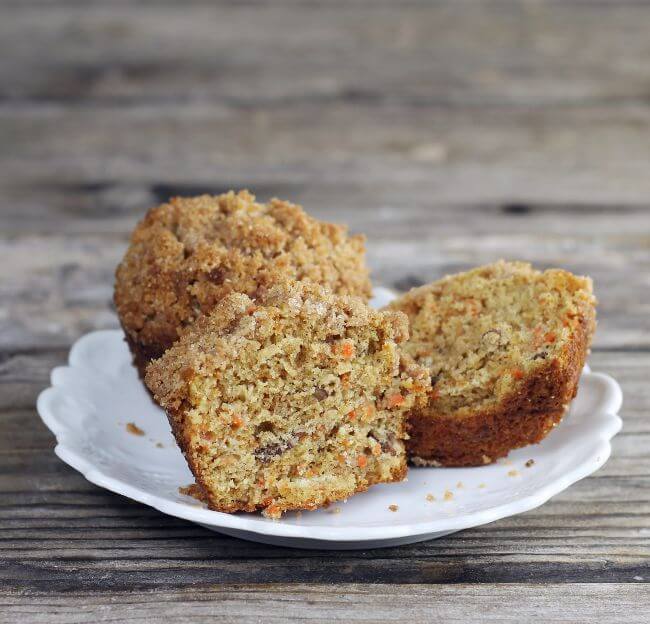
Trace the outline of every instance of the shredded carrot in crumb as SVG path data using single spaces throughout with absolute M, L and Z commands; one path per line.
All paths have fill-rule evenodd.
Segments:
M 249 315 L 253 314 L 257 309 L 257 306 L 253 305 L 251 305 L 246 311 Z
M 349 359 L 353 357 L 354 353 L 354 347 L 352 344 L 348 343 L 344 343 L 341 348 L 341 354 L 344 358 Z
M 242 426 L 244 422 L 242 418 L 238 415 L 237 414 L 233 416 L 231 423 L 232 427 L 236 428 L 236 429 L 241 427 Z
M 396 394 L 390 395 L 388 398 L 388 404 L 390 408 L 396 407 L 404 403 L 405 399 L 401 394 L 397 393 Z
M 183 380 L 183 381 L 190 382 L 194 376 L 194 371 L 192 367 L 185 367 L 180 370 L 180 375 Z
M 545 334 L 545 340 L 550 343 L 554 343 L 556 339 L 556 337 L 555 333 L 551 332 L 549 332 Z
M 275 504 L 274 505 L 268 506 L 266 509 L 267 515 L 273 517 L 277 517 L 281 515 L 281 511 L 282 511 L 279 505 Z
M 371 420 L 374 415 L 375 411 L 375 407 L 374 403 L 370 402 L 367 402 L 365 406 L 365 416 L 366 420 Z
M 357 460 L 357 465 L 361 468 L 365 468 L 367 464 L 367 457 L 364 455 L 360 455 Z
M 440 393 L 439 389 L 435 388 L 431 390 L 430 397 L 431 400 L 435 400 L 439 398 L 440 397 Z
M 347 387 L 349 384 L 349 379 L 350 375 L 349 373 L 345 373 L 341 375 L 340 376 L 340 380 L 343 387 Z
M 354 421 L 356 419 L 357 413 L 356 415 L 356 410 L 352 409 L 347 415 L 347 416 L 350 421 Z
M 257 483 L 260 487 L 264 487 L 265 483 L 264 478 L 262 477 L 260 477 L 257 482 Z
M 340 465 L 344 465 L 346 460 L 345 456 L 343 454 L 339 454 L 337 457 L 338 461 Z
M 524 373 L 521 369 L 517 368 L 516 368 L 511 371 L 512 378 L 517 379 L 522 379 L 524 377 Z
M 377 444 L 375 444 L 372 450 L 372 454 L 375 456 L 379 456 L 381 453 L 381 446 L 378 442 Z

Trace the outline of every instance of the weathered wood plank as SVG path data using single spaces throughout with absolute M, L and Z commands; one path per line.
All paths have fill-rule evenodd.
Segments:
M 353 230 L 365 232 L 373 238 L 408 237 L 415 239 L 435 232 L 436 239 L 463 234 L 513 236 L 513 245 L 517 245 L 517 237 L 532 233 L 563 238 L 605 236 L 610 240 L 625 236 L 624 244 L 648 245 L 645 233 L 650 227 L 650 209 L 646 203 L 603 202 L 597 198 L 573 200 L 569 198 L 546 201 L 535 200 L 525 192 L 488 200 L 481 196 L 482 188 L 477 186 L 473 200 L 456 201 L 438 197 L 435 179 L 412 185 L 399 180 L 394 173 L 387 172 L 388 180 L 329 183 L 318 180 L 292 181 L 292 166 L 288 166 L 274 175 L 274 181 L 250 179 L 225 180 L 161 182 L 155 180 L 125 183 L 103 180 L 72 182 L 7 180 L 4 201 L 6 207 L 0 215 L 3 234 L 13 236 L 30 234 L 107 235 L 126 235 L 148 208 L 163 202 L 176 195 L 217 194 L 231 189 L 250 188 L 261 201 L 278 197 L 302 204 L 308 212 L 319 218 L 348 224 Z M 195 172 L 186 171 L 184 175 L 191 179 Z
M 158 99 L 176 102 L 207 99 L 244 105 L 265 101 L 280 105 L 295 100 L 328 102 L 335 99 L 385 104 L 398 102 L 417 106 L 431 102 L 542 107 L 552 103 L 647 101 L 647 74 L 643 61 L 650 52 L 645 28 L 650 12 L 646 3 L 596 3 L 574 2 L 532 3 L 515 1 L 459 3 L 450 0 L 434 3 L 412 2 L 387 3 L 345 2 L 318 4 L 311 2 L 249 3 L 148 3 L 57 3 L 17 3 L 5 9 L 0 25 L 0 98 L 92 99 L 125 101 Z
M 418 196 L 425 216 L 434 196 L 439 204 L 536 202 L 646 206 L 650 188 L 646 167 L 650 154 L 646 131 L 650 123 L 650 109 L 641 105 L 611 109 L 595 106 L 566 109 L 549 106 L 539 111 L 426 107 L 406 111 L 402 106 L 375 107 L 337 102 L 327 106 L 302 104 L 250 109 L 198 103 L 179 106 L 152 104 L 125 107 L 28 106 L 6 103 L 0 107 L 0 140 L 13 149 L 0 151 L 0 181 L 11 189 L 45 185 L 111 182 L 117 180 L 126 185 L 140 181 L 212 185 L 216 180 L 225 187 L 288 183 L 305 187 L 317 181 L 332 188 L 342 185 L 394 185 L 393 206 L 413 203 Z M 404 188 L 409 188 L 409 203 L 399 199 Z M 386 198 L 370 206 L 386 205 Z
M 460 583 L 512 583 L 527 579 L 546 584 L 571 582 L 586 583 L 632 582 L 635 577 L 647 578 L 649 557 L 639 555 L 640 543 L 623 544 L 623 549 L 632 554 L 619 556 L 608 553 L 599 553 L 589 556 L 574 553 L 570 547 L 558 556 L 539 556 L 536 552 L 525 551 L 518 555 L 505 554 L 494 557 L 483 555 L 480 548 L 469 554 L 457 557 L 439 552 L 423 556 L 404 547 L 390 557 L 377 550 L 369 557 L 338 554 L 334 558 L 327 552 L 316 551 L 308 557 L 290 558 L 282 551 L 269 558 L 257 550 L 225 561 L 215 554 L 215 540 L 202 559 L 192 554 L 195 549 L 188 548 L 185 557 L 164 556 L 152 557 L 150 552 L 143 556 L 131 555 L 126 544 L 123 551 L 111 552 L 110 546 L 104 551 L 95 544 L 89 549 L 67 549 L 61 553 L 49 553 L 47 558 L 6 557 L 0 564 L 0 578 L 5 588 L 41 591 L 76 591 L 144 589 L 186 587 L 200 588 L 222 583 L 382 583 L 386 584 L 403 583 L 451 584 Z M 570 532 L 558 539 L 570 540 Z
M 363 623 L 397 621 L 407 618 L 414 621 L 443 621 L 452 624 L 472 621 L 522 623 L 534 621 L 543 613 L 545 622 L 587 624 L 595 622 L 628 623 L 643 622 L 650 605 L 650 593 L 647 585 L 637 582 L 628 584 L 585 584 L 548 585 L 504 584 L 466 585 L 411 585 L 381 586 L 348 584 L 332 586 L 300 584 L 285 588 L 271 585 L 253 586 L 225 586 L 193 591 L 108 592 L 100 594 L 83 592 L 47 595 L 37 593 L 3 592 L 0 599 L 3 605 L 0 621 L 10 623 L 18 620 L 50 624 L 76 624 L 108 621 L 151 622 L 221 622 L 239 624 L 254 622 L 326 622 L 339 621 Z

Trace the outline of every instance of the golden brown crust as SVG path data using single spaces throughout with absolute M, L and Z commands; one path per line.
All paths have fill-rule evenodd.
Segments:
M 364 236 L 348 236 L 346 227 L 318 221 L 305 213 L 300 206 L 276 199 L 265 204 L 257 203 L 254 196 L 246 191 L 228 193 L 214 197 L 174 198 L 167 203 L 150 210 L 132 234 L 129 248 L 117 269 L 114 298 L 116 308 L 141 375 L 148 358 L 160 356 L 196 318 L 210 312 L 219 301 L 232 292 L 240 292 L 256 298 L 277 282 L 287 279 L 311 281 L 326 286 L 336 293 L 355 295 L 367 301 L 371 290 L 365 259 Z
M 140 378 L 144 380 L 146 369 L 148 365 L 152 360 L 157 359 L 163 355 L 165 350 L 164 346 L 160 344 L 143 344 L 133 339 L 122 325 L 125 335 L 125 340 L 131 353 L 133 364 L 137 370 Z
M 412 460 L 418 458 L 415 463 L 448 466 L 478 466 L 491 463 L 508 454 L 511 450 L 540 442 L 562 419 L 570 402 L 576 396 L 579 379 L 584 366 L 595 321 L 594 316 L 582 318 L 574 341 L 568 344 L 564 357 L 550 362 L 531 376 L 523 380 L 497 407 L 459 418 L 454 414 L 441 414 L 435 410 L 435 399 L 425 407 L 411 411 L 408 416 L 410 438 L 407 442 L 407 450 Z

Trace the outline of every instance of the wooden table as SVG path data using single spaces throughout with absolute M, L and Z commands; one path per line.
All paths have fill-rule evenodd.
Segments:
M 650 118 L 650 5 L 644 2 L 389 1 L 275 2 L 5 0 L 0 6 L 0 524 L 0 622 L 201 621 L 215 615 L 228 622 L 331 621 L 525 621 L 648 622 L 650 567 Z M 93 486 L 53 455 L 54 440 L 34 411 L 35 396 L 48 384 L 49 369 L 64 362 L 72 340 L 92 329 L 117 326 L 111 300 L 113 273 L 130 231 L 145 209 L 171 195 L 223 190 L 247 186 L 264 199 L 274 195 L 300 202 L 319 218 L 345 222 L 368 235 L 369 258 L 376 281 L 403 289 L 499 257 L 528 259 L 541 267 L 556 265 L 593 276 L 600 301 L 600 323 L 590 365 L 615 376 L 625 389 L 624 426 L 607 466 L 537 510 L 429 543 L 374 551 L 330 552 L 291 550 L 244 542 L 204 530 Z

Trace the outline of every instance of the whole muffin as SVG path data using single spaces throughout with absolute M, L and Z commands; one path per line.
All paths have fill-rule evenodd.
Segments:
M 338 294 L 355 295 L 367 301 L 372 292 L 365 260 L 365 240 L 363 236 L 349 236 L 344 226 L 320 222 L 306 214 L 300 206 L 276 198 L 265 204 L 256 202 L 253 195 L 246 190 L 214 196 L 205 195 L 191 198 L 173 198 L 169 202 L 150 210 L 133 232 L 129 247 L 117 270 L 114 298 L 116 308 L 137 368 L 142 376 L 150 360 L 161 356 L 176 340 L 184 329 L 199 317 L 208 313 L 225 297 L 233 292 L 245 294 L 254 299 L 264 294 L 271 285 L 286 279 L 318 283 Z

